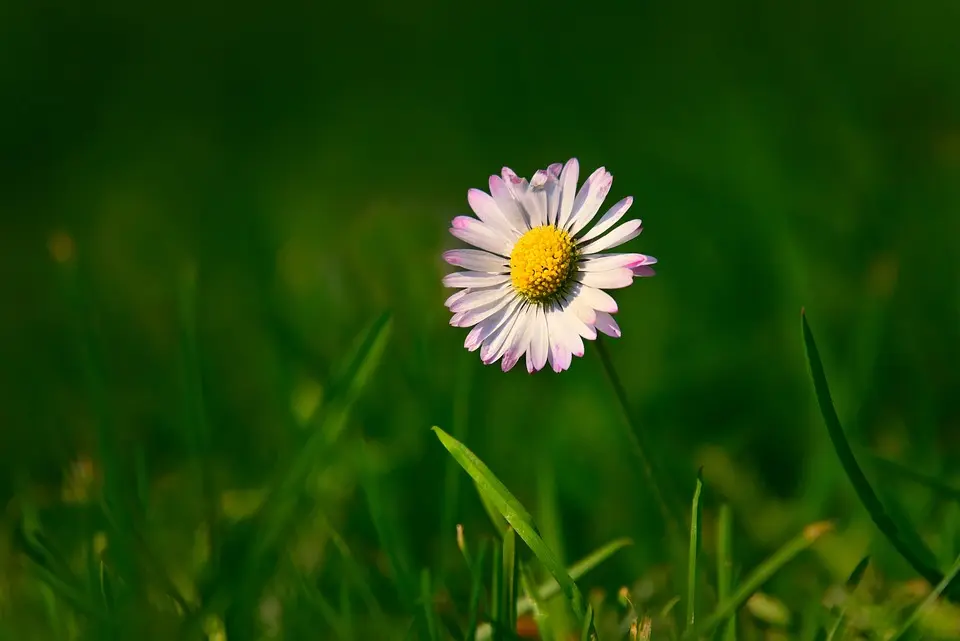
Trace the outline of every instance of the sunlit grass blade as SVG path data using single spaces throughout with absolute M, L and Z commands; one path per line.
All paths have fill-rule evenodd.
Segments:
M 702 511 L 701 495 L 703 486 L 701 469 L 698 473 L 692 502 L 689 540 L 687 586 L 686 621 L 686 629 L 692 628 L 695 623 L 696 615 L 696 597 L 698 578 L 698 562 L 701 543 Z
M 597 641 L 597 637 L 595 629 L 595 619 L 593 606 L 588 604 L 585 616 L 584 616 L 581 634 L 581 641 Z
M 590 571 L 605 561 L 618 551 L 632 544 L 632 540 L 627 538 L 621 538 L 610 542 L 583 558 L 570 567 L 567 572 L 574 581 L 578 580 Z M 540 599 L 544 603 L 561 592 L 560 586 L 555 579 L 549 579 L 539 585 L 536 589 Z M 533 610 L 534 604 L 530 597 L 524 596 L 517 601 L 517 610 L 519 615 L 528 614 Z M 491 637 L 491 628 L 487 625 L 482 625 L 478 628 L 476 637 L 477 641 L 484 641 Z
M 732 551 L 732 512 L 728 503 L 722 503 L 718 511 L 717 542 L 717 594 L 718 602 L 722 603 L 730 596 L 733 584 L 732 575 L 733 566 Z M 736 635 L 736 617 L 732 617 L 719 625 L 716 637 L 724 641 L 735 641 Z
M 578 587 L 554 554 L 543 541 L 529 513 L 496 477 L 483 462 L 478 459 L 468 448 L 438 427 L 432 428 L 444 446 L 474 480 L 480 492 L 486 495 L 497 509 L 557 581 L 564 595 L 568 600 L 575 615 L 581 622 L 585 613 L 583 597 Z
M 430 573 L 428 569 L 424 568 L 421 573 L 420 591 L 426 629 L 428 641 L 439 641 L 439 630 L 436 612 L 434 608 L 433 595 Z
M 787 543 L 762 563 L 723 601 L 719 603 L 714 613 L 683 634 L 682 639 L 688 640 L 697 638 L 709 632 L 715 627 L 733 615 L 739 607 L 771 577 L 796 556 L 808 548 L 822 536 L 833 529 L 829 522 L 819 522 L 807 526 L 801 533 Z
M 483 491 L 478 483 L 474 482 L 474 486 L 480 498 L 481 503 L 491 522 L 497 534 L 502 537 L 509 527 L 508 523 L 497 507 L 488 495 Z
M 940 571 L 924 560 L 936 558 L 930 550 L 918 547 L 916 542 L 921 540 L 918 535 L 904 536 L 889 515 L 861 469 L 847 440 L 833 403 L 823 367 L 815 341 L 804 311 L 801 311 L 802 332 L 810 371 L 818 404 L 830 438 L 844 471 L 850 480 L 860 501 L 864 506 L 876 525 L 903 558 L 925 579 L 932 584 L 938 584 L 943 576 Z
M 888 638 L 887 641 L 895 641 L 904 635 L 934 603 L 957 576 L 960 572 L 960 558 L 959 556 L 952 566 L 941 580 L 912 613 L 904 623 L 893 636 Z
M 517 610 L 516 606 L 518 569 L 517 564 L 516 535 L 513 528 L 509 528 L 504 535 L 502 547 L 502 574 L 503 588 L 501 593 L 503 618 L 506 630 L 516 633 L 517 625 Z

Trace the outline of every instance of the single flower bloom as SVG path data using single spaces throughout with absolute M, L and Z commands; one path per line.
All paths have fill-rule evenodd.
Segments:
M 616 225 L 633 203 L 632 196 L 618 201 L 590 227 L 610 189 L 614 177 L 602 167 L 593 172 L 578 191 L 579 163 L 574 157 L 564 165 L 557 163 L 536 172 L 529 182 L 507 168 L 489 179 L 489 194 L 478 189 L 468 190 L 468 202 L 477 217 L 459 216 L 452 220 L 451 234 L 478 249 L 456 249 L 443 253 L 445 262 L 464 269 L 445 276 L 443 285 L 461 289 L 444 303 L 453 314 L 450 324 L 459 327 L 472 327 L 463 345 L 470 351 L 478 350 L 485 365 L 501 360 L 502 371 L 508 371 L 525 355 L 528 372 L 540 371 L 548 362 L 556 373 L 568 369 L 574 355 L 581 357 L 584 351 L 583 339 L 594 340 L 598 331 L 612 337 L 620 337 L 620 330 L 612 315 L 619 310 L 615 301 L 605 290 L 627 287 L 635 277 L 654 276 L 655 258 L 637 253 L 603 253 L 638 236 L 642 230 L 639 218 Z

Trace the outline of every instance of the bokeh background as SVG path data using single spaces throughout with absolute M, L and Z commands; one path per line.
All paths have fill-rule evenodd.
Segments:
M 631 194 L 646 231 L 629 246 L 659 258 L 658 275 L 617 292 L 623 338 L 607 343 L 652 448 L 683 498 L 703 465 L 709 508 L 723 498 L 734 506 L 739 557 L 747 568 L 812 520 L 837 518 L 840 531 L 782 581 L 781 597 L 795 607 L 871 552 L 892 578 L 913 576 L 872 527 L 842 474 L 813 401 L 800 335 L 799 311 L 805 305 L 820 345 L 839 411 L 853 443 L 930 475 L 956 479 L 960 428 L 960 99 L 960 4 L 946 0 L 773 3 L 760 2 L 458 3 L 422 0 L 339 3 L 65 3 L 8 1 L 0 5 L 0 147 L 2 398 L 0 402 L 1 626 L 54 639 L 38 587 L 27 578 L 15 535 L 27 504 L 37 507 L 47 532 L 67 551 L 85 545 L 100 463 L 96 424 L 107 411 L 129 482 L 149 491 L 151 508 L 141 517 L 156 552 L 184 585 L 199 571 L 195 555 L 205 519 L 185 429 L 179 300 L 186 275 L 196 275 L 196 333 L 209 447 L 200 463 L 226 519 L 285 466 L 305 440 L 304 418 L 322 405 L 335 369 L 362 328 L 386 310 L 395 324 L 383 362 L 353 412 L 316 492 L 327 526 L 309 530 L 313 580 L 336 587 L 340 574 L 331 531 L 346 540 L 388 612 L 399 612 L 362 481 L 375 485 L 411 568 L 455 565 L 454 523 L 479 536 L 491 528 L 472 488 L 428 429 L 435 424 L 458 434 L 536 514 L 549 540 L 570 561 L 614 537 L 631 536 L 638 543 L 592 575 L 588 584 L 615 591 L 664 561 L 663 525 L 617 425 L 619 410 L 594 348 L 562 375 L 485 367 L 461 346 L 467 331 L 447 326 L 441 252 L 458 244 L 446 231 L 451 217 L 467 212 L 466 192 L 506 164 L 522 175 L 576 155 L 585 174 L 603 164 L 616 176 L 609 203 Z M 919 486 L 866 466 L 935 544 L 946 536 L 942 506 Z M 104 402 L 91 398 L 84 362 L 91 345 L 103 373 Z M 68 273 L 77 275 L 84 301 L 78 314 Z

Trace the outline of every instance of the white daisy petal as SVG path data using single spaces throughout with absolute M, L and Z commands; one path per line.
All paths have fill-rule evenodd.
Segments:
M 574 290 L 577 293 L 572 293 L 569 302 L 569 307 L 584 324 L 591 326 L 595 324 L 597 312 L 593 307 L 586 303 L 584 298 L 579 295 L 579 291 Z M 583 285 L 577 284 L 578 289 Z
M 633 203 L 633 197 L 626 197 L 612 206 L 583 237 L 578 240 L 581 244 L 586 243 L 604 233 L 620 220 Z
M 508 316 L 502 324 L 490 335 L 484 343 L 480 351 L 481 361 L 488 365 L 493 363 L 500 359 L 503 354 L 515 328 L 519 318 L 523 315 L 524 306 L 522 305 Z
M 570 234 L 575 236 L 594 218 L 612 186 L 613 176 L 602 167 L 594 172 L 585 182 L 578 193 L 573 206 L 573 212 L 567 227 Z
M 619 310 L 614 298 L 602 290 L 589 286 L 583 285 L 580 290 L 578 296 L 583 302 L 599 312 L 615 313 Z
M 501 294 L 501 298 L 493 300 L 481 305 L 455 313 L 449 321 L 452 326 L 467 327 L 473 326 L 483 321 L 496 313 L 510 302 L 511 296 Z
M 489 177 L 489 186 L 491 195 L 510 226 L 512 232 L 517 238 L 523 232 L 528 229 L 520 204 L 514 193 L 508 186 L 503 178 L 494 175 Z
M 549 165 L 546 171 L 551 177 L 559 179 L 561 172 L 563 168 L 563 163 L 554 163 Z
M 629 286 L 633 281 L 633 272 L 626 267 L 617 269 L 593 272 L 579 272 L 576 277 L 577 281 L 585 285 L 601 289 L 617 289 Z
M 444 304 L 447 307 L 452 311 L 458 311 L 453 307 L 462 299 L 473 293 L 475 290 L 469 289 L 462 289 L 449 296 L 446 300 Z
M 625 253 L 621 254 L 594 254 L 581 260 L 579 266 L 580 271 L 587 271 L 591 272 L 602 271 L 621 268 L 627 268 L 632 269 L 639 266 L 655 264 L 658 261 L 652 257 L 636 253 Z
M 549 332 L 550 349 L 549 354 L 549 360 L 555 372 L 559 373 L 569 368 L 575 351 L 579 357 L 583 355 L 583 343 L 576 331 L 569 325 L 563 310 L 556 306 L 547 311 L 547 321 Z
M 635 219 L 622 224 L 600 238 L 591 242 L 587 245 L 582 247 L 581 250 L 584 254 L 590 254 L 603 251 L 620 245 L 638 236 L 642 232 L 641 219 Z
M 610 314 L 603 312 L 597 312 L 597 318 L 596 329 L 610 337 L 619 338 L 621 335 L 621 331 L 618 325 L 614 319 Z
M 571 158 L 564 166 L 559 178 L 559 204 L 557 217 L 550 222 L 559 228 L 566 229 L 572 215 L 574 203 L 577 193 L 577 185 L 579 174 L 579 164 L 577 158 Z
M 516 231 L 510 223 L 506 215 L 501 209 L 493 197 L 482 190 L 473 188 L 468 191 L 467 197 L 468 203 L 479 219 L 484 223 L 509 238 L 516 236 Z
M 534 325 L 535 315 L 535 307 L 527 306 L 518 313 L 518 317 L 517 324 L 511 337 L 506 346 L 501 362 L 502 371 L 506 372 L 512 369 L 524 354 L 528 352 L 530 340 L 531 330 Z
M 545 314 L 541 306 L 537 306 L 535 312 L 536 315 L 532 321 L 530 345 L 528 352 L 527 365 L 528 372 L 532 373 L 543 369 L 547 362 L 549 347 L 549 342 L 548 329 Z
M 591 322 L 588 323 L 582 316 L 586 316 L 595 318 L 595 311 L 581 304 L 576 305 L 576 299 L 571 299 L 564 308 L 566 320 L 570 327 L 574 329 L 580 337 L 593 341 L 596 337 L 596 331 L 593 327 Z
M 519 298 L 514 297 L 508 304 L 475 326 L 467 336 L 464 343 L 464 347 L 470 351 L 475 351 L 487 340 L 489 336 L 503 324 L 504 320 L 510 317 L 520 302 Z
M 509 298 L 511 288 L 509 283 L 505 283 L 499 287 L 485 288 L 472 288 L 461 290 L 466 294 L 448 306 L 451 312 L 456 313 L 470 310 L 504 298 Z
M 459 249 L 444 252 L 443 258 L 448 264 L 470 270 L 497 273 L 508 271 L 508 258 L 480 250 Z
M 509 256 L 513 243 L 500 233 L 485 225 L 478 220 L 464 216 L 457 216 L 452 222 L 450 233 L 461 240 L 474 246 L 505 257 Z
M 499 285 L 508 281 L 510 278 L 509 274 L 491 274 L 486 272 L 464 271 L 451 273 L 445 276 L 442 281 L 444 286 L 449 287 L 486 287 Z

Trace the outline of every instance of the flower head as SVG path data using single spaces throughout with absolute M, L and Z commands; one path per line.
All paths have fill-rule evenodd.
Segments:
M 444 286 L 461 289 L 447 299 L 446 305 L 453 314 L 450 325 L 472 328 L 463 344 L 470 351 L 478 350 L 485 365 L 500 360 L 503 371 L 511 369 L 525 354 L 528 372 L 540 371 L 548 362 L 557 373 L 569 368 L 573 356 L 583 356 L 583 339 L 594 340 L 598 331 L 615 338 L 621 333 L 613 317 L 618 305 L 604 290 L 626 287 L 637 277 L 652 276 L 656 258 L 636 253 L 602 253 L 635 238 L 642 230 L 639 218 L 616 225 L 632 205 L 632 196 L 618 201 L 590 227 L 612 185 L 613 176 L 602 167 L 593 172 L 577 191 L 579 164 L 575 158 L 562 165 L 558 163 L 536 172 L 529 182 L 507 168 L 489 179 L 489 194 L 477 189 L 468 190 L 468 202 L 477 217 L 459 216 L 452 220 L 451 234 L 476 248 L 445 251 L 445 262 L 464 269 L 447 275 L 443 280 Z

